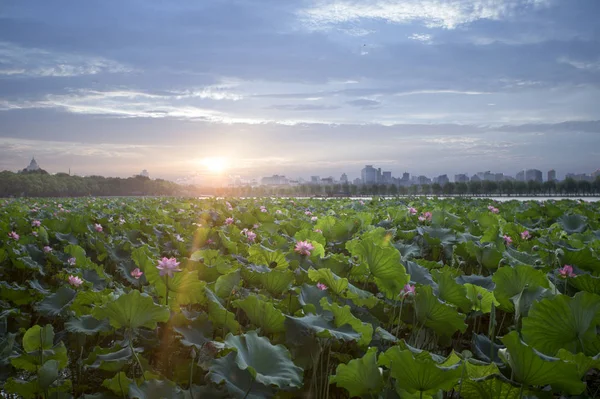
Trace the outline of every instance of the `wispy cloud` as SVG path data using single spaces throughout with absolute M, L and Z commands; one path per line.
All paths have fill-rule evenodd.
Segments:
M 101 73 L 120 73 L 131 72 L 132 68 L 115 61 L 110 60 L 102 57 L 55 52 L 37 48 L 27 48 L 8 42 L 0 42 L 0 75 L 40 77 L 70 77 L 84 75 L 95 75 Z
M 577 69 L 591 71 L 593 72 L 600 71 L 600 58 L 593 60 L 576 60 L 566 57 L 562 57 L 558 59 L 559 63 L 567 64 Z

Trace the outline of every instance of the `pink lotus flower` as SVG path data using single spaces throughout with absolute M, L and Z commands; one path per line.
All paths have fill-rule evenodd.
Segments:
M 317 283 L 317 287 L 319 290 L 324 291 L 328 289 L 328 288 L 325 284 L 319 283 Z
M 414 296 L 415 294 L 415 287 L 414 285 L 406 284 L 403 288 L 400 293 L 403 297 L 410 296 Z
M 143 275 L 143 272 L 138 268 L 136 268 L 131 271 L 130 275 L 137 280 L 138 279 Z
M 103 228 L 101 224 L 96 224 L 95 223 L 94 228 L 97 232 L 102 232 L 103 230 Z
M 313 216 L 312 218 L 311 216 L 311 221 L 314 222 L 315 222 L 319 219 L 318 218 L 317 216 Z
M 73 266 L 75 266 L 76 262 L 76 258 L 72 257 L 67 260 L 68 265 Z
M 260 206 L 260 211 L 264 213 L 268 212 L 267 211 L 266 207 L 264 206 Z
M 314 232 L 319 233 L 323 233 L 321 229 L 315 229 Z
M 497 214 L 499 213 L 499 209 L 494 207 L 495 206 L 490 205 L 489 207 L 488 205 L 488 209 L 493 213 Z
M 360 200 L 359 203 L 361 205 L 365 205 L 364 201 Z
M 240 234 L 243 235 L 247 235 L 247 232 L 250 230 L 247 228 L 245 228 L 241 230 Z
M 210 245 L 214 243 L 214 240 L 210 239 L 209 238 L 206 242 L 207 245 Z
M 251 231 L 247 231 L 246 236 L 249 242 L 254 242 L 257 236 L 256 233 L 255 233 Z
M 523 240 L 527 240 L 531 238 L 531 234 L 527 230 L 521 233 L 521 237 Z
M 68 278 L 68 280 L 69 284 L 75 287 L 77 287 L 83 284 L 83 280 L 80 278 L 76 276 L 70 275 Z
M 310 216 L 312 215 L 312 212 L 308 210 L 306 210 L 305 213 L 305 215 Z
M 296 244 L 294 251 L 300 254 L 300 255 L 309 256 L 311 255 L 311 251 L 315 248 L 314 247 L 309 241 L 298 241 Z
M 49 246 L 45 246 L 44 245 L 43 250 L 45 253 L 49 253 L 52 252 L 52 248 Z
M 40 227 L 41 225 L 41 221 L 37 220 L 35 220 L 31 222 L 33 228 L 34 227 Z
M 258 224 L 254 224 L 253 227 L 254 229 L 258 229 L 260 226 L 260 224 L 256 223 Z
M 229 217 L 225 219 L 225 223 L 226 225 L 230 225 L 234 223 L 234 219 L 231 217 Z
M 226 205 L 229 211 L 232 211 L 233 209 L 232 205 L 227 201 L 226 200 Z
M 179 263 L 174 257 L 170 258 L 163 257 L 161 261 L 160 259 L 157 267 L 160 271 L 159 275 L 162 276 L 169 275 L 167 276 L 173 278 L 175 272 L 180 272 L 183 270 L 178 269 Z
M 12 231 L 8 234 L 9 237 L 15 240 L 19 240 L 20 237 L 16 232 Z
M 416 213 L 418 212 L 416 208 L 412 207 L 409 208 L 409 213 L 412 215 L 418 214 Z
M 426 221 L 430 221 L 432 220 L 432 216 L 431 212 L 425 212 L 421 214 L 422 215 L 418 217 L 418 220 L 422 222 Z
M 32 235 L 36 237 L 38 237 L 38 232 L 36 231 L 32 231 Z
M 276 210 L 276 214 L 281 214 L 284 213 L 280 210 Z
M 507 235 L 504 235 L 503 238 L 506 245 L 508 245 L 512 244 L 513 241 L 511 237 Z
M 125 223 L 126 222 L 124 218 L 120 218 L 119 220 L 119 224 L 121 225 Z
M 559 269 L 559 273 L 561 278 L 575 277 L 576 275 L 577 274 L 573 273 L 573 267 L 570 265 L 564 265 L 563 267 Z

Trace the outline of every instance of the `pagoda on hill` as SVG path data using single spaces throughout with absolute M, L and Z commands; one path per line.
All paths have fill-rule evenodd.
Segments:
M 34 157 L 32 157 L 32 159 L 30 163 L 27 167 L 20 171 L 20 173 L 32 173 L 43 174 L 47 174 L 46 170 L 41 169 Z

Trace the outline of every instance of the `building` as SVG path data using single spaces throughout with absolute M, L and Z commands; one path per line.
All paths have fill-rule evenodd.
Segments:
M 270 177 L 264 177 L 260 180 L 262 185 L 277 186 L 282 185 L 287 185 L 289 184 L 289 180 L 284 176 L 278 175 L 274 175 Z
M 595 179 L 599 177 L 600 177 L 600 169 L 597 169 L 596 171 L 592 173 L 592 177 Z
M 500 172 L 501 173 L 496 173 L 495 176 L 495 180 L 496 182 L 500 182 L 505 180 L 504 174 Z
M 348 178 L 346 174 L 344 173 L 343 173 L 340 178 L 340 183 L 343 184 L 347 184 L 348 182 Z
M 476 174 L 477 175 L 473 175 L 470 179 L 471 182 L 480 182 L 481 180 L 481 178 Z
M 321 180 L 321 184 L 324 185 L 330 185 L 334 184 L 334 178 L 330 176 L 331 177 L 322 178 Z
M 360 178 L 356 178 L 355 180 L 354 178 L 353 184 L 357 186 L 361 185 L 362 183 L 362 179 Z
M 376 169 L 371 165 L 366 165 L 361 171 L 361 179 L 363 184 L 374 184 L 378 182 L 378 177 L 380 174 L 381 169 Z
M 552 169 L 547 172 L 547 181 L 556 181 L 556 171 L 553 169 Z
M 446 174 L 438 176 L 434 179 L 434 183 L 437 183 L 443 186 L 449 183 L 450 182 L 448 177 Z
M 516 180 L 524 182 L 525 180 L 525 170 L 521 171 L 516 174 Z
M 318 176 L 311 176 L 311 179 L 310 184 L 317 185 L 320 183 L 320 177 Z
M 583 174 L 567 173 L 566 176 L 566 178 L 568 178 L 572 179 L 576 181 L 593 181 L 593 180 L 592 176 L 584 173 Z
M 32 157 L 32 159 L 29 165 L 22 171 L 27 172 L 31 172 L 40 170 L 40 168 L 36 161 L 34 157 Z
M 390 171 L 386 171 L 382 172 L 382 183 L 387 184 L 391 184 L 392 182 L 392 172 Z
M 426 185 L 431 184 L 431 179 L 423 175 L 421 175 L 416 178 L 416 183 L 420 185 Z
M 147 170 L 145 169 L 138 175 L 140 176 L 149 178 L 149 174 Z
M 454 177 L 454 182 L 457 183 L 465 183 L 469 182 L 469 178 L 467 174 L 456 174 Z
M 540 170 L 534 169 L 529 169 L 525 171 L 525 181 L 533 181 L 541 183 L 543 180 L 543 174 Z

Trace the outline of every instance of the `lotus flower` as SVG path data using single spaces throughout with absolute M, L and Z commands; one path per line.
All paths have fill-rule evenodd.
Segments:
M 410 296 L 414 296 L 415 294 L 415 286 L 410 284 L 406 284 L 403 288 L 401 292 L 401 294 L 403 297 Z
M 8 234 L 9 237 L 15 240 L 19 240 L 20 237 L 16 232 L 12 231 Z
M 125 223 L 126 222 L 124 218 L 120 218 L 119 220 L 119 224 L 121 225 Z
M 181 272 L 182 270 L 177 268 L 181 262 L 177 262 L 176 258 L 169 258 L 163 257 L 161 261 L 160 259 L 157 267 L 160 271 L 159 275 L 162 276 L 169 275 L 167 276 L 173 278 L 175 272 Z
M 268 212 L 266 207 L 264 206 L 260 206 L 260 211 L 264 213 Z
M 68 280 L 69 284 L 75 287 L 77 287 L 83 284 L 83 280 L 80 278 L 76 276 L 70 275 L 68 278 Z
M 72 257 L 67 260 L 68 265 L 73 266 L 75 266 L 76 262 L 76 258 Z
M 253 227 L 254 229 L 258 229 L 260 226 L 260 224 L 256 223 L 258 224 L 254 224 Z
M 226 225 L 230 225 L 234 223 L 234 219 L 231 217 L 229 217 L 225 219 L 225 223 Z
M 521 237 L 523 240 L 527 240 L 531 238 L 531 234 L 527 230 L 521 233 Z
M 257 236 L 256 233 L 255 233 L 251 231 L 247 231 L 246 236 L 249 242 L 254 242 Z
M 413 207 L 410 207 L 409 209 L 409 213 L 412 215 L 414 215 L 418 213 L 417 209 Z
M 33 236 L 37 237 L 38 236 L 38 232 L 37 231 L 33 231 L 32 234 Z
M 364 201 L 360 200 L 359 203 L 361 205 L 365 205 Z
M 312 215 L 312 212 L 310 210 L 306 210 L 305 213 L 305 215 L 310 216 Z
M 276 214 L 282 214 L 283 212 L 282 211 L 278 209 L 277 211 L 276 209 Z
M 209 238 L 206 242 L 207 245 L 210 245 L 214 243 L 214 240 L 210 239 Z
M 490 205 L 489 207 L 488 205 L 488 209 L 493 213 L 497 214 L 499 213 L 499 209 L 494 207 L 495 206 Z
M 314 246 L 308 241 L 298 241 L 296 244 L 294 251 L 301 255 L 307 256 L 311 256 L 311 252 L 314 248 Z
M 508 245 L 512 244 L 513 241 L 511 237 L 507 235 L 504 235 L 503 238 L 506 245 Z
M 317 283 L 317 287 L 319 290 L 324 291 L 328 289 L 328 288 L 325 284 L 319 283 Z
M 432 216 L 431 212 L 425 212 L 421 214 L 422 215 L 418 217 L 418 220 L 422 222 L 425 221 L 430 221 L 432 220 Z
M 34 227 L 40 227 L 41 225 L 41 221 L 37 220 L 35 220 L 31 222 L 33 228 Z
M 314 232 L 319 233 L 323 233 L 321 229 L 315 229 Z
M 96 224 L 95 223 L 94 228 L 97 232 L 102 232 L 103 230 L 103 228 L 101 224 Z
M 564 265 L 563 267 L 559 269 L 559 273 L 561 278 L 575 277 L 576 275 L 577 274 L 573 273 L 573 267 L 570 265 Z
M 138 268 L 136 268 L 132 270 L 130 274 L 131 274 L 131 276 L 137 280 L 138 279 L 143 275 L 143 272 Z
M 45 253 L 49 253 L 52 252 L 52 248 L 49 246 L 45 246 L 44 245 L 43 250 Z
M 318 217 L 316 216 L 312 216 L 311 219 L 312 222 L 316 222 L 318 219 Z

